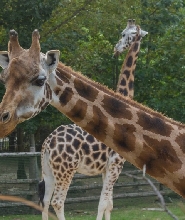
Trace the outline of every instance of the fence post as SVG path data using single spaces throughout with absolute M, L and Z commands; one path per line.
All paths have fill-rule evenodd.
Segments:
M 37 160 L 37 156 L 32 156 L 31 158 L 30 156 L 29 165 L 29 178 L 32 179 L 37 179 L 38 181 L 38 173 Z M 38 186 L 37 182 L 36 184 L 34 183 L 30 183 L 29 189 L 31 190 L 29 191 L 34 191 L 36 192 L 33 196 L 32 195 L 30 199 L 33 201 L 37 201 L 38 199 L 37 191 L 38 187 Z M 35 152 L 35 143 L 34 134 L 31 134 L 30 141 L 30 152 Z
M 133 181 L 136 185 L 133 186 L 134 191 L 135 190 L 139 190 L 139 184 L 136 183 L 138 183 L 138 179 L 136 177 L 135 179 L 133 175 Z M 134 175 L 137 176 L 137 174 Z

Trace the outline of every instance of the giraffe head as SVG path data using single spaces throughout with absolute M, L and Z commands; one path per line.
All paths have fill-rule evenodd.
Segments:
M 50 73 L 55 70 L 58 64 L 59 58 L 59 50 L 48 51 L 45 55 L 40 52 L 40 45 L 39 40 L 40 36 L 38 31 L 36 29 L 32 34 L 32 41 L 30 49 L 23 49 L 20 45 L 18 41 L 18 33 L 14 30 L 10 30 L 10 36 L 8 46 L 8 52 L 4 51 L 0 52 L 0 66 L 4 69 L 0 75 L 0 80 L 5 86 L 6 90 L 4 96 L 0 105 L 0 138 L 1 138 L 7 135 L 15 128 L 17 124 L 29 119 L 40 112 L 42 110 L 48 105 L 51 99 L 51 91 L 47 82 Z
M 122 31 L 122 37 L 118 42 L 114 48 L 114 54 L 115 56 L 120 54 L 131 46 L 135 39 L 136 35 L 141 35 L 139 36 L 144 37 L 144 36 L 149 33 L 143 30 L 138 26 L 135 25 L 135 20 L 133 19 L 129 19 L 127 23 L 127 27 Z

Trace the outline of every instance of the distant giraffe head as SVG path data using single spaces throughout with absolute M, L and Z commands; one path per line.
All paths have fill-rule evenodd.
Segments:
M 127 25 L 127 27 L 123 30 L 121 34 L 122 36 L 122 37 L 119 41 L 114 48 L 114 55 L 118 55 L 124 51 L 125 50 L 129 48 L 134 41 L 137 33 L 138 33 L 138 26 L 135 25 L 135 20 L 133 19 L 129 19 Z M 142 31 L 140 27 L 139 29 L 139 36 L 140 34 L 142 38 L 143 37 L 147 34 L 149 33 L 143 30 Z
M 19 123 L 34 116 L 44 109 L 49 103 L 51 99 L 51 92 L 47 83 L 49 75 L 57 66 L 59 58 L 59 51 L 48 51 L 45 55 L 40 52 L 40 45 L 39 40 L 40 36 L 38 31 L 36 29 L 32 34 L 32 43 L 30 49 L 24 49 L 19 45 L 17 32 L 14 30 L 10 30 L 10 36 L 8 46 L 8 52 L 4 51 L 0 52 L 0 65 L 3 69 L 3 71 L 0 75 L 0 81 L 5 85 L 6 91 L 2 101 L 0 105 L 0 122 L 1 126 L 0 131 L 1 135 L 8 135 L 16 126 Z

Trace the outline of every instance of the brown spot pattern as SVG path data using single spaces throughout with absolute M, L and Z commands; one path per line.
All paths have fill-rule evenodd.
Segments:
M 129 124 L 119 125 L 121 124 L 115 124 L 115 129 L 113 137 L 113 140 L 115 144 L 116 145 L 120 148 L 122 148 L 127 152 L 134 151 L 135 149 L 135 143 L 136 139 L 133 133 L 136 130 L 134 126 Z
M 65 152 L 62 153 L 62 158 L 65 160 L 67 160 L 68 154 Z
M 82 150 L 84 151 L 84 155 L 89 155 L 90 154 L 90 150 L 89 146 L 85 141 L 82 145 Z
M 58 154 L 56 150 L 53 151 L 51 157 L 53 161 L 54 159 Z
M 52 97 L 52 92 L 50 87 L 47 82 L 45 86 L 46 94 L 46 98 L 50 100 Z
M 100 157 L 101 152 L 95 152 L 97 153 L 93 153 L 93 158 L 94 160 L 98 159 L 99 155 Z
M 123 75 L 125 75 L 127 79 L 127 81 L 130 75 L 130 71 L 128 70 L 124 70 Z
M 58 149 L 60 155 L 64 149 L 64 144 L 58 144 Z
M 92 161 L 88 156 L 86 159 L 86 164 L 89 165 L 93 162 Z
M 57 85 L 62 86 L 64 85 L 63 81 L 59 79 L 56 77 L 56 81 Z
M 102 152 L 101 159 L 103 162 L 106 162 L 107 159 L 105 151 L 103 154 Z
M 133 62 L 133 57 L 131 56 L 129 56 L 127 62 L 126 61 L 126 66 L 130 68 L 132 66 Z
M 73 155 L 75 153 L 71 145 L 68 145 L 66 149 L 68 154 L 72 154 Z
M 133 90 L 134 86 L 134 82 L 131 80 L 130 79 L 128 86 L 129 86 L 129 90 Z
M 143 146 L 143 151 L 140 156 L 136 161 L 137 164 L 140 164 L 140 168 L 142 168 L 145 163 L 146 165 L 147 171 L 150 175 L 155 176 L 161 177 L 163 178 L 165 174 L 165 170 L 167 169 L 168 171 L 172 173 L 180 168 L 181 168 L 182 162 L 179 160 L 175 151 L 172 147 L 170 142 L 166 140 L 162 140 L 160 141 L 144 135 L 143 137 L 145 142 Z M 169 167 L 166 167 L 167 162 L 169 165 Z
M 41 111 L 43 111 L 49 104 L 49 102 L 45 102 L 41 107 Z
M 57 69 L 56 71 L 56 75 L 61 79 L 59 80 L 56 76 L 57 84 L 59 85 L 63 85 L 63 82 L 69 84 L 70 82 L 68 78 L 66 77 L 64 72 L 60 69 L 59 72 Z
M 185 135 L 183 134 L 179 134 L 179 136 L 175 139 L 177 140 L 175 140 L 180 147 L 184 154 L 185 152 Z
M 84 119 L 85 114 L 86 116 L 87 108 L 87 103 L 83 102 L 85 101 L 79 100 L 78 100 L 76 104 L 70 112 L 68 112 L 68 117 L 72 119 L 76 122 L 79 122 Z
M 73 138 L 71 135 L 67 134 L 66 133 L 66 137 L 65 137 L 67 142 L 70 142 Z
M 123 78 L 121 81 L 120 85 L 125 86 L 126 86 L 126 80 Z
M 54 93 L 55 93 L 57 97 L 58 95 L 61 90 L 59 87 L 58 87 L 54 89 Z
M 56 144 L 56 137 L 54 135 L 50 142 L 50 148 L 53 149 L 55 148 Z
M 72 90 L 72 88 L 68 87 L 67 87 L 60 96 L 59 99 L 61 105 L 64 106 L 69 102 L 74 94 Z
M 59 156 L 54 160 L 54 164 L 56 162 L 57 163 L 61 163 L 62 161 L 60 156 Z
M 133 52 L 136 52 L 138 50 L 139 44 L 136 42 L 134 45 Z
M 138 118 L 139 116 L 138 124 L 142 126 L 144 130 L 147 130 L 157 134 L 159 134 L 163 136 L 170 136 L 170 135 L 172 131 L 173 130 L 171 126 L 165 123 L 165 121 L 158 117 L 152 117 L 152 116 L 147 114 L 144 112 L 138 112 Z
M 45 102 L 45 101 L 44 97 L 39 104 L 38 108 L 41 109 L 41 108 Z
M 81 144 L 81 143 L 78 139 L 74 139 L 73 143 L 71 144 L 76 148 L 74 149 L 79 149 L 79 148 Z
M 98 94 L 98 91 L 93 88 L 95 87 L 92 87 L 87 84 L 86 84 L 77 78 L 74 81 L 74 86 L 78 94 L 82 97 L 89 101 L 93 102 L 95 101 Z
M 103 113 L 97 106 L 93 106 L 93 113 L 92 111 L 93 117 L 92 121 L 90 121 L 84 129 L 91 132 L 91 134 L 102 141 L 106 138 L 106 134 L 105 132 L 108 124 L 108 120 L 106 116 Z
M 124 118 L 131 120 L 132 119 L 132 115 L 130 111 L 126 108 L 130 107 L 125 103 L 118 100 L 112 97 L 105 94 L 103 99 L 102 102 L 103 103 L 102 106 L 106 112 L 110 115 L 115 118 L 122 118 L 124 115 Z
M 126 88 L 122 89 L 120 88 L 118 92 L 121 94 L 125 95 L 123 96 L 128 96 L 128 92 Z

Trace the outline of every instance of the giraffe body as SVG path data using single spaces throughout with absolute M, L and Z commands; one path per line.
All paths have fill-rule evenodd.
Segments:
M 185 137 L 185 125 L 175 121 L 161 114 L 134 101 L 120 95 L 74 71 L 60 62 L 58 64 L 59 56 L 59 51 L 49 51 L 45 56 L 40 52 L 39 35 L 37 31 L 32 33 L 32 44 L 29 50 L 25 50 L 21 48 L 18 42 L 18 36 L 14 33 L 10 32 L 9 52 L 0 52 L 0 64 L 4 69 L 0 80 L 5 84 L 6 88 L 5 94 L 0 105 L 0 136 L 1 138 L 7 135 L 20 123 L 33 117 L 45 108 L 50 103 L 69 118 L 76 124 L 114 150 L 135 166 L 141 169 L 146 165 L 146 172 L 163 184 L 167 186 L 185 198 L 185 151 L 184 147 Z M 57 65 L 56 71 L 54 70 Z
M 44 220 L 48 219 L 47 214 L 50 201 L 57 215 L 58 219 L 63 220 L 65 219 L 64 214 L 64 204 L 69 187 L 73 177 L 76 172 L 90 176 L 102 174 L 103 180 L 103 187 L 98 208 L 97 220 L 102 220 L 104 212 L 106 213 L 107 217 L 105 217 L 106 220 L 110 219 L 110 214 L 113 207 L 112 196 L 113 186 L 120 174 L 125 159 L 92 136 L 80 128 L 79 126 L 71 124 L 66 126 L 60 126 L 49 135 L 44 142 L 41 153 L 42 163 L 42 175 L 45 182 L 44 210 L 42 214 L 42 219 Z M 53 192 L 53 198 L 51 198 Z

